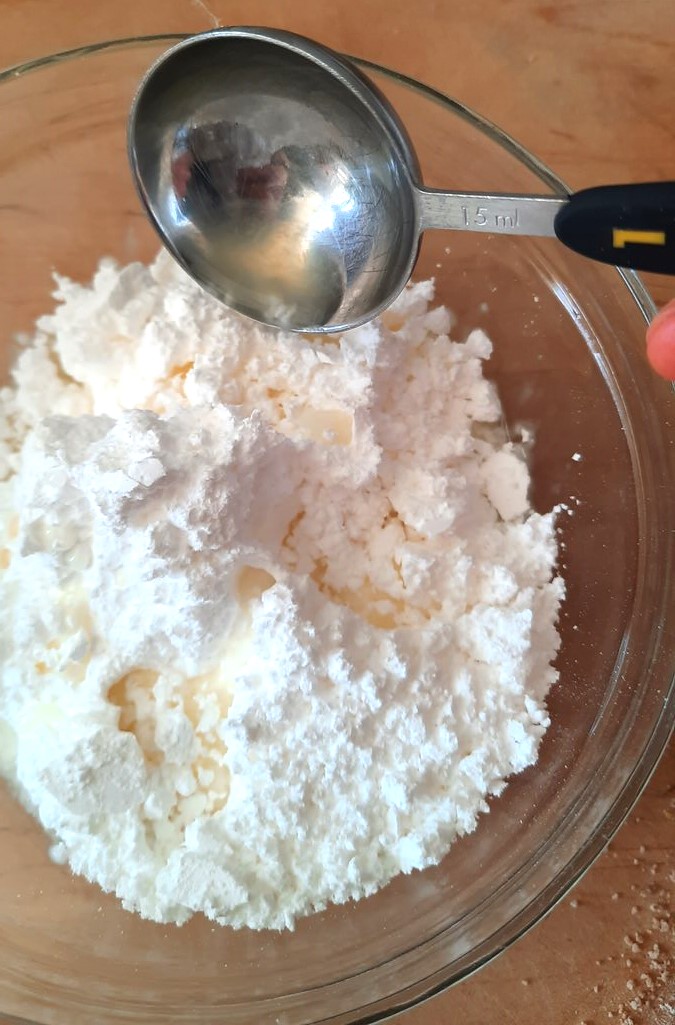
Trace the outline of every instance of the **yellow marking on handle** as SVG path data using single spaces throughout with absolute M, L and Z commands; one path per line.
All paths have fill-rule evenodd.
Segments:
M 666 233 L 662 231 L 632 230 L 628 230 L 613 228 L 613 248 L 624 248 L 627 243 L 636 243 L 650 245 L 658 245 L 662 246 L 666 244 Z

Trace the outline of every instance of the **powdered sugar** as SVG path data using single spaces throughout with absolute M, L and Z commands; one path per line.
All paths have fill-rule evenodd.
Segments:
M 550 664 L 559 643 L 555 622 L 563 584 L 553 577 L 556 549 L 553 517 L 528 510 L 528 470 L 517 449 L 501 437 L 499 402 L 480 365 L 492 348 L 481 331 L 460 344 L 450 341 L 448 311 L 432 308 L 431 282 L 411 286 L 379 322 L 328 340 L 267 331 L 224 310 L 162 254 L 150 268 L 103 263 L 90 289 L 60 280 L 57 311 L 41 321 L 15 366 L 13 387 L 4 391 L 0 433 L 0 603 L 9 612 L 0 626 L 0 768 L 56 840 L 54 854 L 150 919 L 183 922 L 196 910 L 234 926 L 283 927 L 313 909 L 373 892 L 396 874 L 438 862 L 456 836 L 470 830 L 509 775 L 533 763 L 548 721 L 544 698 L 556 675 Z

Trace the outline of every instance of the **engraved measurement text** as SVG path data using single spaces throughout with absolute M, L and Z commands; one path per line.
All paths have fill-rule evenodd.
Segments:
M 489 230 L 512 230 L 519 226 L 518 208 L 513 208 L 511 212 L 497 213 L 484 206 L 469 207 L 464 204 L 461 208 L 463 218 L 463 222 L 466 227 L 483 227 Z

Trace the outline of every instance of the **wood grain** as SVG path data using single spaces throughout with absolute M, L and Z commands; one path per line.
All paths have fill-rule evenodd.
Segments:
M 498 123 L 552 167 L 574 188 L 606 182 L 675 178 L 674 86 L 675 4 L 672 0 L 513 0 L 474 0 L 467 4 L 443 0 L 274 0 L 118 0 L 114 5 L 93 0 L 0 0 L 0 66 L 105 38 L 161 32 L 199 31 L 218 23 L 266 24 L 302 32 L 337 48 L 393 66 L 444 90 Z M 405 1025 L 631 1025 L 664 1025 L 675 1020 L 675 993 L 671 912 L 675 875 L 675 748 L 673 744 L 626 825 L 574 892 L 522 941 L 471 979 L 400 1018 Z M 659 303 L 675 296 L 675 281 L 650 275 L 647 281 Z

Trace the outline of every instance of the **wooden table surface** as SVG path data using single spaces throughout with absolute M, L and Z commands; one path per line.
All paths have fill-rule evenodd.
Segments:
M 0 65 L 106 38 L 161 32 L 200 31 L 218 24 L 264 24 L 299 31 L 344 51 L 396 67 L 451 94 L 499 124 L 556 170 L 574 188 L 615 180 L 675 179 L 675 0 L 311 0 L 27 0 L 0 0 Z M 675 747 L 673 743 L 620 834 L 569 897 L 512 949 L 469 980 L 400 1018 L 402 1025 L 662 1025 L 675 1022 L 675 946 L 671 913 L 675 879 Z M 675 296 L 675 281 L 651 276 L 646 279 L 658 303 Z

